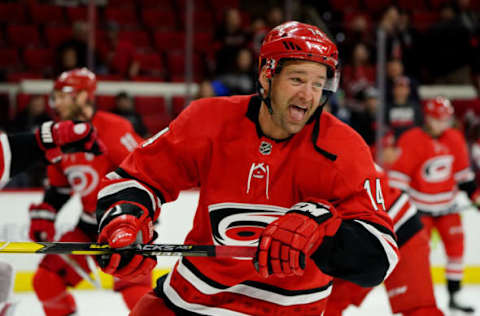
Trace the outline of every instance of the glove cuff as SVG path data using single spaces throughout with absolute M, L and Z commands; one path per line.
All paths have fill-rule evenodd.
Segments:
M 39 128 L 37 129 L 35 133 L 38 145 L 44 151 L 55 148 L 56 146 L 54 139 L 52 128 L 54 124 L 54 122 L 53 121 L 49 121 L 41 124 Z
M 324 222 L 333 217 L 337 217 L 335 209 L 330 203 L 318 202 L 314 202 L 310 201 L 308 202 L 302 202 L 298 203 L 291 207 L 291 209 L 286 213 L 295 213 L 310 217 L 314 220 L 319 224 Z
M 55 209 L 50 204 L 43 202 L 44 203 L 36 204 L 32 204 L 29 209 L 29 213 L 30 219 L 35 220 L 42 220 L 55 221 L 57 213 Z

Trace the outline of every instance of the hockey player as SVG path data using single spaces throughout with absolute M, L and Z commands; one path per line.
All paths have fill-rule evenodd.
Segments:
M 449 100 L 441 96 L 428 101 L 424 107 L 425 124 L 423 128 L 418 127 L 405 132 L 398 141 L 399 156 L 392 166 L 389 175 L 391 185 L 408 192 L 412 200 L 422 215 L 422 221 L 429 237 L 433 226 L 437 229 L 443 242 L 447 256 L 446 274 L 450 309 L 473 313 L 473 308 L 460 302 L 457 297 L 460 290 L 463 274 L 464 235 L 460 215 L 456 206 L 455 199 L 458 189 L 465 191 L 469 196 L 471 200 L 478 204 L 480 193 L 474 181 L 474 175 L 470 167 L 466 142 L 463 136 L 458 130 L 451 128 L 454 110 Z
M 58 212 L 69 199 L 71 191 L 78 193 L 81 197 L 83 208 L 78 224 L 74 229 L 61 236 L 59 240 L 66 242 L 89 242 L 97 240 L 95 211 L 96 199 L 100 179 L 107 173 L 113 170 L 137 145 L 142 140 L 134 131 L 130 123 L 124 119 L 113 114 L 94 110 L 94 96 L 96 89 L 96 76 L 85 67 L 62 73 L 54 84 L 53 98 L 54 108 L 60 120 L 71 119 L 89 121 L 97 130 L 99 138 L 105 145 L 106 149 L 104 154 L 97 156 L 81 153 L 63 155 L 61 161 L 48 167 L 49 187 L 46 189 L 42 203 L 31 205 L 29 210 L 31 221 L 29 234 L 31 239 L 37 241 L 52 241 L 55 235 L 55 220 Z M 55 255 L 46 255 L 40 263 L 33 280 L 33 286 L 47 316 L 71 315 L 76 311 L 75 301 L 67 290 L 67 286 L 76 286 L 83 278 L 62 257 Z M 140 297 L 151 289 L 151 275 L 146 275 L 144 279 L 136 283 L 116 279 L 114 289 L 120 292 L 128 307 L 132 308 Z M 89 272 L 86 256 L 70 256 L 85 271 Z
M 274 28 L 265 38 L 262 48 L 258 95 L 200 99 L 194 102 L 167 128 L 145 142 L 128 157 L 115 172 L 108 174 L 98 195 L 97 214 L 101 242 L 120 247 L 137 242 L 149 243 L 153 238 L 152 222 L 158 217 L 161 204 L 175 200 L 181 190 L 200 186 L 200 198 L 192 229 L 186 238 L 185 244 L 243 245 L 258 246 L 258 253 L 254 265 L 250 258 L 181 258 L 170 273 L 158 280 L 156 289 L 143 297 L 130 315 L 321 315 L 332 287 L 332 276 L 344 278 L 364 286 L 378 285 L 394 268 L 398 259 L 398 252 L 390 220 L 385 212 L 381 189 L 368 148 L 358 134 L 328 113 L 321 114 L 323 93 L 335 91 L 338 81 L 337 67 L 338 52 L 336 47 L 318 27 L 296 22 L 288 22 Z M 155 265 L 155 258 L 138 255 L 130 257 L 115 254 L 102 259 L 105 272 L 134 279 L 149 273 Z
M 377 169 L 384 185 L 384 196 L 388 214 L 393 220 L 395 232 L 397 235 L 400 252 L 400 261 L 389 277 L 384 282 L 391 307 L 392 313 L 407 316 L 440 316 L 444 315 L 436 305 L 430 269 L 429 252 L 429 237 L 423 227 L 417 209 L 411 202 L 407 194 L 388 185 L 388 180 L 384 171 L 377 165 Z M 333 289 L 327 303 L 327 307 L 324 316 L 341 316 L 344 310 L 350 305 L 360 306 L 372 288 L 361 287 L 351 282 L 337 278 L 333 281 Z
M 90 123 L 66 121 L 55 123 L 51 121 L 42 124 L 40 128 L 33 132 L 18 133 L 8 135 L 0 131 L 0 189 L 4 186 L 11 177 L 28 168 L 33 162 L 45 159 L 49 162 L 53 162 L 61 159 L 62 152 L 91 152 L 95 154 L 100 154 L 104 144 L 97 143 L 97 134 L 95 129 Z
M 35 161 L 40 161 L 44 159 L 49 162 L 58 161 L 61 157 L 62 151 L 67 152 L 89 152 L 100 155 L 103 145 L 97 141 L 97 134 L 95 129 L 90 123 L 80 122 L 65 121 L 63 122 L 45 122 L 34 132 L 21 133 L 8 135 L 0 132 L 0 189 L 6 184 L 11 177 L 24 170 Z M 9 263 L 0 261 L 0 316 L 6 316 L 13 315 L 15 307 L 9 300 L 9 298 L 13 283 L 13 268 Z

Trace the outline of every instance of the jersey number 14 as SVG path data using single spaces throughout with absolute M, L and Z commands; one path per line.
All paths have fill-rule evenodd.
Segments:
M 371 182 L 370 184 L 370 179 L 365 180 L 364 185 L 364 189 L 366 190 L 371 202 L 373 207 L 375 211 L 378 211 L 378 204 L 382 205 L 384 211 L 386 210 L 385 203 L 382 192 L 380 180 L 378 177 L 375 181 L 375 189 L 374 187 L 375 195 L 375 200 L 372 193 Z

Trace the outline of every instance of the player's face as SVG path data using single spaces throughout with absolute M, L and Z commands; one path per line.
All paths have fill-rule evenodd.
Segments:
M 307 61 L 288 61 L 284 65 L 280 73 L 273 76 L 272 83 L 271 100 L 273 112 L 271 119 L 273 122 L 274 135 L 278 138 L 288 137 L 293 134 L 300 132 L 310 118 L 320 105 L 323 88 L 327 79 L 327 66 L 318 63 Z
M 452 121 L 453 120 L 449 117 L 445 118 L 438 119 L 440 118 L 435 118 L 430 116 L 426 116 L 425 120 L 428 128 L 433 137 L 440 136 L 447 128 L 451 127 Z
M 81 106 L 78 102 L 78 98 L 75 98 L 74 95 L 60 91 L 54 91 L 53 98 L 54 105 L 54 109 L 58 116 L 60 120 L 69 120 L 78 119 L 78 114 L 81 110 Z

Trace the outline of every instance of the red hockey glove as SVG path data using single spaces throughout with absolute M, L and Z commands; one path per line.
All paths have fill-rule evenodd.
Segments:
M 64 153 L 83 152 L 90 152 L 98 155 L 104 152 L 105 147 L 98 138 L 95 128 L 90 124 L 92 123 L 84 122 L 63 121 L 55 123 L 50 121 L 42 124 L 36 132 L 36 136 L 39 147 L 45 151 L 47 160 L 54 163 L 60 160 L 62 152 Z
M 471 196 L 470 198 L 474 206 L 480 211 L 480 188 L 477 188 Z
M 30 219 L 30 223 L 29 236 L 31 240 L 39 242 L 44 241 L 53 241 L 55 236 L 55 223 L 56 215 L 57 211 L 49 204 L 44 202 L 39 204 L 31 204 L 29 210 Z
M 297 275 L 303 275 L 307 257 L 314 253 L 323 240 L 324 236 L 333 236 L 339 228 L 341 221 L 334 207 L 325 200 L 320 203 L 316 202 L 304 202 L 295 204 L 287 213 L 267 226 L 261 236 L 256 257 L 254 261 L 255 266 L 260 275 L 266 278 L 272 275 L 279 277 L 283 277 Z
M 136 243 L 150 243 L 155 239 L 154 235 L 153 225 L 148 212 L 144 207 L 137 204 L 127 203 L 123 203 L 115 206 L 107 211 L 100 220 L 98 243 L 107 243 L 114 248 L 121 248 Z M 102 255 L 97 258 L 98 263 L 104 272 L 111 274 L 117 277 L 131 281 L 135 281 L 143 278 L 151 272 L 156 265 L 156 257 L 139 255 L 125 252 L 121 254 L 117 253 L 112 255 Z

